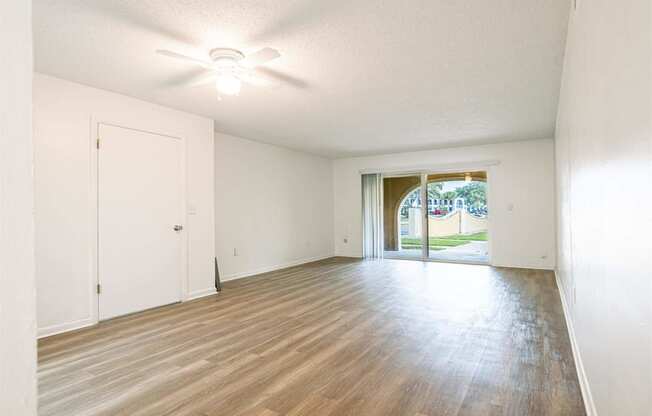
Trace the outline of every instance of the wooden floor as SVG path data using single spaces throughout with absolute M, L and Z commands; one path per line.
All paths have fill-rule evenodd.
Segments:
M 40 415 L 262 415 L 375 415 L 441 416 L 446 415 L 585 415 L 557 289 L 552 272 L 393 260 L 375 261 L 332 259 L 223 284 L 223 293 L 192 302 L 171 306 L 105 322 L 96 327 L 42 340 L 39 344 Z

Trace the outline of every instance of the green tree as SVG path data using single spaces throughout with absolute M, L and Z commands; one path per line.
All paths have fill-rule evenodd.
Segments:
M 457 197 L 463 198 L 467 206 L 478 208 L 487 205 L 486 190 L 486 184 L 483 182 L 471 182 L 461 187 L 456 189 Z
M 457 195 L 456 191 L 448 191 L 443 193 L 442 198 L 448 200 L 454 200 L 457 196 Z
M 439 182 L 431 182 L 427 184 L 427 188 L 428 198 L 431 199 L 437 199 L 441 198 L 441 191 L 443 188 L 443 183 Z

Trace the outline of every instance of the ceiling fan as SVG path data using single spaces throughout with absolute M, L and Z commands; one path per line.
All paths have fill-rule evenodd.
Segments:
M 272 70 L 263 71 L 261 66 L 279 57 L 280 53 L 275 49 L 266 47 L 247 56 L 238 50 L 230 48 L 214 48 L 209 53 L 209 59 L 204 60 L 191 57 L 175 52 L 167 50 L 156 50 L 158 54 L 203 67 L 208 71 L 185 83 L 189 86 L 197 86 L 214 83 L 218 92 L 218 98 L 221 99 L 221 94 L 230 96 L 239 94 L 243 82 L 255 86 L 273 86 L 278 84 L 282 76 L 274 77 Z

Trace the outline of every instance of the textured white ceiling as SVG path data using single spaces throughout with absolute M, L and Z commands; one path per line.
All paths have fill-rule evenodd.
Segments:
M 37 71 L 213 118 L 219 131 L 327 156 L 341 156 L 410 150 L 455 145 L 553 137 L 569 6 L 568 0 L 147 0 L 34 0 L 35 67 Z M 213 86 L 188 88 L 177 85 L 198 70 L 155 54 L 155 49 L 169 49 L 199 57 L 218 46 L 234 47 L 249 52 L 267 46 L 278 49 L 283 56 L 268 67 L 292 77 L 291 84 L 269 89 L 244 87 L 240 96 L 219 101 Z

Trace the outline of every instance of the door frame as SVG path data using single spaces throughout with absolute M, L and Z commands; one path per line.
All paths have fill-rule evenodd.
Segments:
M 492 248 L 493 234 L 493 221 L 489 220 L 487 229 L 488 241 L 488 257 L 487 262 L 445 260 L 433 259 L 429 257 L 429 248 L 427 243 L 428 235 L 427 229 L 428 225 L 427 192 L 427 176 L 433 174 L 457 173 L 471 171 L 482 171 L 486 172 L 487 204 L 488 213 L 494 212 L 494 199 L 492 194 L 491 179 L 493 175 L 493 171 L 496 166 L 500 165 L 500 161 L 492 160 L 466 163 L 455 163 L 429 166 L 425 165 L 402 168 L 380 169 L 366 169 L 360 170 L 360 174 L 375 173 L 381 173 L 383 180 L 386 178 L 410 176 L 419 176 L 421 179 L 420 186 L 420 190 L 422 201 L 422 229 L 425 230 L 422 239 L 422 253 L 420 258 L 405 256 L 391 256 L 392 259 L 434 262 L 486 265 L 493 265 L 493 252 Z M 400 240 L 400 224 L 398 230 Z
M 101 124 L 151 134 L 173 138 L 181 141 L 181 192 L 180 211 L 184 229 L 181 234 L 180 255 L 181 267 L 179 300 L 184 301 L 189 298 L 189 250 L 187 200 L 187 143 L 185 138 L 178 136 L 135 126 L 128 122 L 113 121 L 111 117 L 101 117 L 97 115 L 92 115 L 90 121 L 89 147 L 90 155 L 90 181 L 89 186 L 90 192 L 89 211 L 90 227 L 89 231 L 90 253 L 90 297 L 89 295 L 92 325 L 99 323 L 99 295 L 96 288 L 99 283 L 99 172 L 99 150 L 97 144 Z

